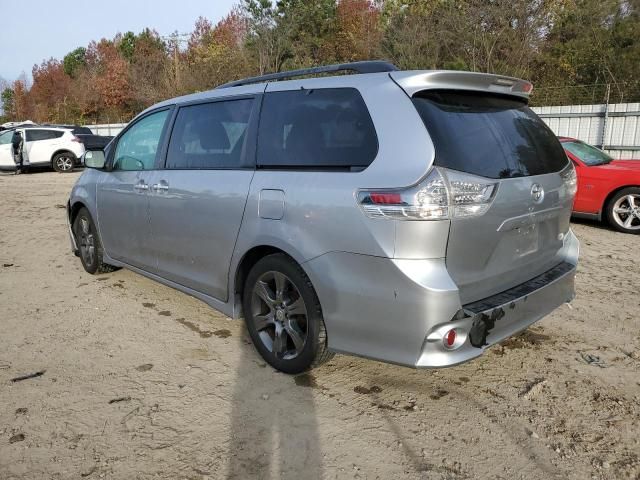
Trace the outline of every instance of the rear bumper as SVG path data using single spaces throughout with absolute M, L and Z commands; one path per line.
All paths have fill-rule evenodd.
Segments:
M 558 256 L 558 264 L 548 272 L 499 294 L 468 305 L 462 305 L 459 291 L 446 269 L 445 259 L 401 260 L 338 252 L 328 253 L 303 264 L 319 296 L 327 329 L 329 348 L 336 351 L 412 367 L 435 368 L 451 366 L 468 361 L 483 354 L 487 348 L 525 329 L 574 297 L 574 283 L 579 247 L 577 238 L 570 232 L 565 238 L 563 247 Z M 446 349 L 443 342 L 444 335 L 452 328 L 458 328 L 459 347 L 454 350 Z
M 445 367 L 465 362 L 482 355 L 485 349 L 522 331 L 563 304 L 571 301 L 575 295 L 574 282 L 576 266 L 565 261 L 555 267 L 523 284 L 488 298 L 462 307 L 461 312 L 464 318 L 435 326 L 428 334 L 421 354 L 416 364 L 417 367 Z M 458 338 L 462 337 L 461 346 L 454 350 L 449 350 L 444 347 L 443 338 L 451 328 L 456 328 Z

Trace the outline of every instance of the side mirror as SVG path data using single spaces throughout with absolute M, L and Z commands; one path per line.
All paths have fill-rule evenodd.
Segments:
M 106 161 L 105 156 L 103 151 L 88 151 L 83 154 L 81 158 L 84 165 L 89 168 L 99 169 L 103 169 Z

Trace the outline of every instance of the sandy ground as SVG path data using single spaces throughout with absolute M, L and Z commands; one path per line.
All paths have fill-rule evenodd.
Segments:
M 495 479 L 640 479 L 640 238 L 611 231 L 594 223 L 573 224 L 583 246 L 577 285 L 578 294 L 572 308 L 565 306 L 522 335 L 490 350 L 484 357 L 466 365 L 438 371 L 418 371 L 340 355 L 310 374 L 293 378 L 271 370 L 255 352 L 241 323 L 224 317 L 197 300 L 123 269 L 109 275 L 89 276 L 69 250 L 63 205 L 78 174 L 40 173 L 15 177 L 0 174 L 0 379 L 0 479 L 156 479 L 244 478 Z M 13 383 L 12 378 L 43 370 L 43 376 Z

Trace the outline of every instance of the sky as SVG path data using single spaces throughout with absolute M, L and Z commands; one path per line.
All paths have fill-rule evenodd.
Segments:
M 211 20 L 214 24 L 228 13 L 237 0 L 27 0 L 0 0 L 2 15 L 2 25 L 0 29 L 0 77 L 12 82 L 24 71 L 30 80 L 32 67 L 51 57 L 61 59 L 69 52 L 80 46 L 86 47 L 90 41 L 113 37 L 116 33 L 130 31 L 138 33 L 146 27 L 157 30 L 160 35 L 168 35 L 175 31 L 182 33 L 192 32 L 197 17 L 203 16 Z

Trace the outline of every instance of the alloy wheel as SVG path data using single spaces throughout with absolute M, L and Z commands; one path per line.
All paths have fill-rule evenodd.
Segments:
M 287 275 L 277 271 L 268 271 L 261 275 L 256 282 L 253 288 L 251 300 L 251 312 L 255 328 L 261 341 L 269 352 L 279 359 L 288 360 L 298 357 L 302 353 L 307 339 L 308 329 L 308 319 L 306 305 L 298 289 Z
M 78 233 L 78 242 L 81 255 L 85 265 L 92 265 L 95 258 L 95 238 L 93 234 L 89 220 L 84 217 L 79 219 L 80 230 Z
M 640 230 L 640 195 L 631 193 L 621 197 L 614 203 L 612 214 L 614 220 L 619 226 L 629 230 Z
M 56 159 L 56 165 L 60 171 L 68 171 L 72 169 L 73 167 L 73 161 L 71 157 L 64 155 L 60 156 Z

